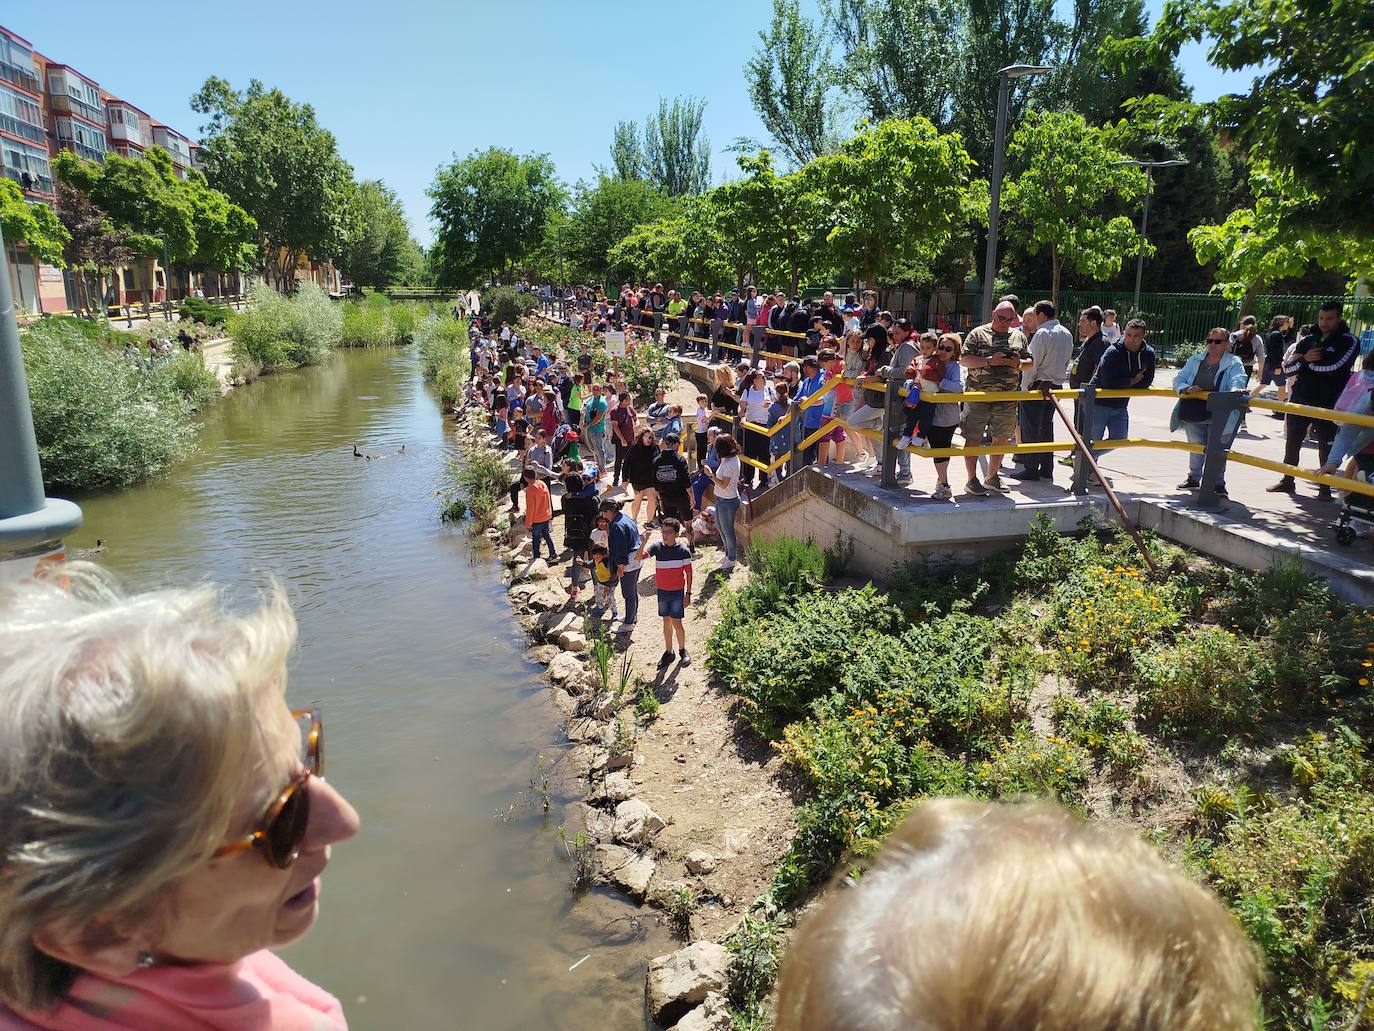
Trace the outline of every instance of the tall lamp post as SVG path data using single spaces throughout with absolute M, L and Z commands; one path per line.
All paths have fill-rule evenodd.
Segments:
M 1172 159 L 1156 161 L 1145 161 L 1132 159 L 1114 162 L 1118 165 L 1144 168 L 1147 180 L 1139 234 L 1140 238 L 1132 310 L 1136 313 L 1140 312 L 1139 306 L 1143 274 L 1144 250 L 1152 190 L 1152 169 L 1177 166 L 1189 164 L 1185 159 Z
M 1053 70 L 1047 66 L 1018 64 L 999 69 L 999 85 L 996 115 L 993 160 L 990 184 L 989 230 L 983 276 L 982 318 L 989 320 L 993 304 L 994 279 L 997 265 L 998 226 L 1000 214 L 1000 197 L 1003 172 L 1006 129 L 1008 114 L 1010 79 L 1041 74 Z
M 11 285 L 9 262 L 3 239 L 0 237 L 0 585 L 30 576 L 43 561 L 62 556 L 62 538 L 80 526 L 82 515 L 79 507 L 69 501 L 45 498 Z

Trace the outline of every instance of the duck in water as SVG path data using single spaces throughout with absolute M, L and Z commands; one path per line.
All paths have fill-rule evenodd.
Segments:
M 70 553 L 69 558 L 77 560 L 82 560 L 87 559 L 97 554 L 102 553 L 105 549 L 105 540 L 98 537 L 94 547 L 87 549 L 75 549 Z

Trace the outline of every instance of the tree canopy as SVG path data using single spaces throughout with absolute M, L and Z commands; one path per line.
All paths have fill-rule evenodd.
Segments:
M 836 148 L 841 138 L 836 91 L 839 76 L 830 56 L 830 45 L 821 27 L 801 14 L 798 0 L 773 0 L 773 18 L 769 29 L 759 32 L 760 46 L 744 68 L 750 98 L 764 125 L 783 153 L 798 167 Z
M 246 90 L 236 92 L 224 78 L 210 77 L 191 101 L 191 107 L 210 119 L 202 128 L 202 157 L 208 182 L 245 210 L 256 222 L 265 270 L 278 289 L 289 290 L 302 254 L 320 261 L 339 258 L 349 229 L 349 200 L 353 185 L 351 167 L 339 156 L 334 136 L 318 124 L 312 105 L 295 103 L 278 89 L 269 89 L 254 78 Z
M 645 119 L 643 154 L 646 177 L 656 188 L 669 197 L 702 193 L 710 186 L 710 141 L 703 133 L 705 101 L 689 98 L 674 98 L 671 104 L 664 98 L 660 98 L 657 112 L 652 113 Z
M 567 193 L 557 178 L 552 160 L 546 155 L 521 156 L 495 146 L 441 168 L 427 192 L 432 201 L 431 214 L 437 224 L 436 238 L 441 248 L 440 286 L 467 288 L 514 265 L 538 243 L 539 234 L 551 214 L 563 205 Z
M 64 249 L 71 239 L 70 234 L 48 204 L 28 204 L 19 185 L 8 178 L 0 178 L 0 227 L 6 244 L 22 243 L 39 262 L 59 267 L 67 265 Z
M 404 281 L 407 276 L 414 278 L 419 274 L 414 267 L 421 259 L 416 245 L 411 237 L 403 206 L 395 192 L 379 180 L 368 180 L 359 184 L 350 197 L 350 228 L 340 256 L 340 268 L 355 285 L 380 288 Z

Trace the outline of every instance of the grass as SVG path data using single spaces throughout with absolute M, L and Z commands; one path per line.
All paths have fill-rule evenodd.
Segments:
M 1131 821 L 1168 857 L 1187 866 L 1226 901 L 1267 961 L 1265 1020 L 1277 1027 L 1349 1026 L 1358 1015 L 1374 971 L 1374 759 L 1367 740 L 1373 731 L 1374 614 L 1333 597 L 1324 583 L 1286 562 L 1258 572 L 1228 569 L 1149 538 L 1163 577 L 1143 571 L 1132 541 L 1115 531 L 1060 536 L 1046 522 L 1036 526 L 1022 551 L 958 573 L 898 569 L 891 592 L 836 588 L 826 581 L 823 556 L 810 544 L 778 541 L 757 550 L 750 583 L 727 597 L 708 646 L 709 667 L 740 697 L 742 718 L 775 746 L 806 787 L 794 837 L 774 877 L 773 895 L 785 906 L 803 902 L 837 871 L 878 849 L 886 833 L 924 796 L 959 795 L 991 799 L 1038 795 Z M 734 1003 L 744 1021 L 748 991 Z
M 398 346 L 411 343 L 423 318 L 431 312 L 428 305 L 411 302 L 393 302 L 384 294 L 373 293 L 358 301 L 350 300 L 341 304 L 342 322 L 341 347 L 373 347 Z

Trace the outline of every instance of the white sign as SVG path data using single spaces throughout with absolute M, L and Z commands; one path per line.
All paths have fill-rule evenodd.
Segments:
M 614 357 L 624 357 L 626 352 L 625 349 L 625 336 L 624 332 L 619 330 L 613 331 L 608 330 L 605 334 L 605 346 L 608 354 Z

